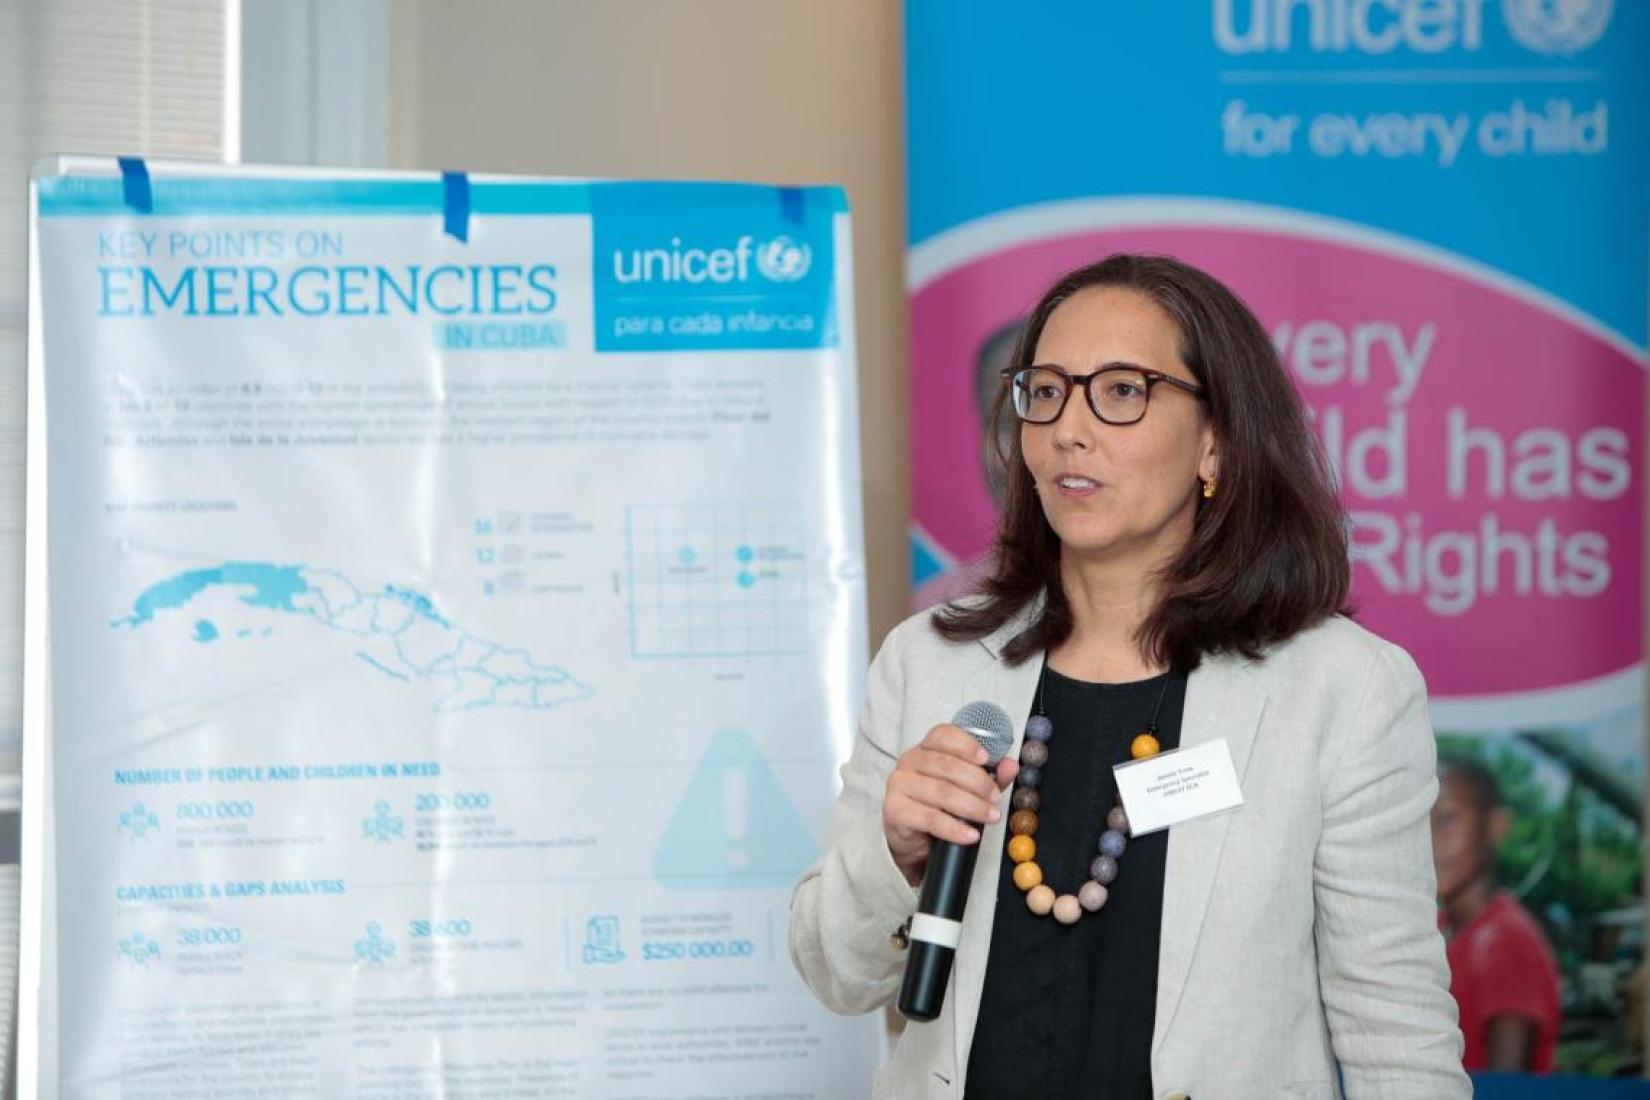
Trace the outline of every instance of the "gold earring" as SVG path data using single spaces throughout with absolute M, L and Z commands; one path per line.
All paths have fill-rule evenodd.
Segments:
M 1202 496 L 1206 499 L 1211 499 L 1215 497 L 1217 486 L 1217 482 L 1215 478 L 1211 477 L 1203 482 L 1202 491 Z

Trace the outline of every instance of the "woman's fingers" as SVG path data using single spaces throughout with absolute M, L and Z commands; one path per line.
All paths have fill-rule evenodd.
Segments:
M 883 809 L 884 829 L 891 851 L 908 876 L 916 875 L 927 858 L 932 838 L 959 844 L 973 844 L 979 840 L 979 825 L 1001 818 L 1000 793 L 1018 770 L 1015 761 L 1001 761 L 994 773 L 985 769 L 988 755 L 973 737 L 952 724 L 934 726 L 919 744 L 902 754 L 888 780 Z
M 951 755 L 977 766 L 986 764 L 988 757 L 985 749 L 971 736 L 955 725 L 941 724 L 932 728 L 920 743 L 918 747 Z
M 929 774 L 913 773 L 900 778 L 897 788 L 899 792 L 918 804 L 942 811 L 967 822 L 980 823 L 995 821 L 1001 814 L 997 804 L 997 790 L 987 779 L 989 797 L 982 797 L 980 791 L 968 789 Z
M 892 823 L 906 834 L 906 847 L 914 854 L 925 854 L 931 840 L 943 840 L 959 844 L 972 844 L 979 839 L 978 829 L 946 811 L 904 796 L 891 796 L 889 800 Z
M 998 790 L 990 773 L 981 767 L 949 755 L 919 749 L 911 752 L 907 767 L 899 769 L 907 774 L 928 778 L 954 787 L 983 801 L 995 804 Z

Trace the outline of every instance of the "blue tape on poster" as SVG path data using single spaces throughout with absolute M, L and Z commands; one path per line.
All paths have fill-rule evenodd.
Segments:
M 153 193 L 149 175 L 144 159 L 136 157 L 119 157 L 118 162 L 122 178 L 122 196 L 125 204 L 140 213 L 148 214 L 153 212 Z
M 471 208 L 469 179 L 463 172 L 442 172 L 444 232 L 462 242 L 468 242 L 470 212 Z
M 779 189 L 780 215 L 782 219 L 798 227 L 804 224 L 806 208 L 806 194 L 803 189 L 795 187 L 784 187 Z

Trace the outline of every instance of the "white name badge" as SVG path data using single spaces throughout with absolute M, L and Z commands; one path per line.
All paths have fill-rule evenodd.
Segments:
M 1130 761 L 1113 767 L 1120 796 L 1133 836 L 1138 837 L 1191 820 L 1242 806 L 1243 799 L 1225 738 L 1191 747 L 1167 751 L 1146 759 Z

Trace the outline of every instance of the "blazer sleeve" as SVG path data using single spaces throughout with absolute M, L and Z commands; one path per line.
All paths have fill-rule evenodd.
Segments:
M 1438 792 L 1435 740 L 1428 716 L 1424 681 L 1411 658 L 1398 647 L 1379 642 L 1361 697 L 1327 738 L 1322 761 L 1323 819 L 1315 860 L 1316 937 L 1321 990 L 1334 1052 L 1341 1066 L 1348 1100 L 1451 1100 L 1473 1095 L 1461 1061 L 1463 1048 L 1436 911 L 1429 812 Z
M 854 746 L 841 774 L 843 787 L 834 809 L 822 858 L 804 873 L 793 892 L 789 926 L 789 952 L 804 981 L 827 1007 L 838 1013 L 864 1013 L 888 1003 L 896 994 L 905 954 L 890 938 L 916 910 L 919 892 L 909 884 L 890 854 L 882 824 L 882 808 L 887 779 L 898 759 L 904 698 L 904 679 L 898 629 L 887 639 L 869 669 L 866 697 Z

